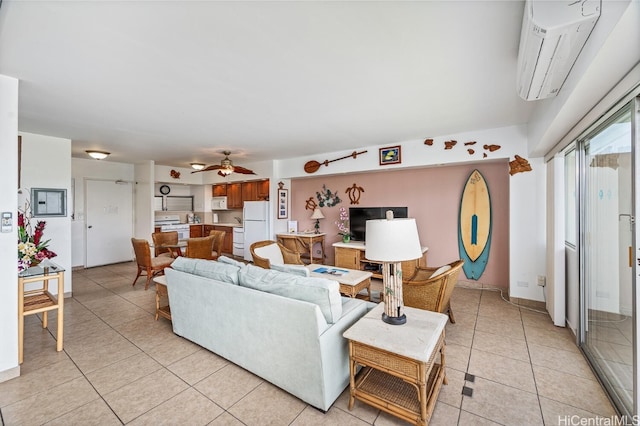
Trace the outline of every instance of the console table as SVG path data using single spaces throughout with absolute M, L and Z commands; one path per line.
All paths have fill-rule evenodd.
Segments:
M 382 279 L 382 275 L 381 270 L 382 262 L 368 260 L 365 256 L 365 244 L 362 242 L 352 242 L 347 243 L 337 242 L 332 245 L 335 250 L 335 266 L 344 268 L 369 271 L 373 273 L 374 278 Z M 422 247 L 423 258 L 401 262 L 403 273 L 408 273 L 415 270 L 418 265 L 426 266 L 426 253 L 429 247 Z M 424 263 L 421 264 L 422 259 L 424 259 Z
M 353 408 L 356 399 L 417 425 L 427 425 L 433 412 L 441 386 L 447 383 L 445 369 L 445 326 L 449 318 L 444 314 L 413 308 L 405 307 L 404 311 L 407 317 L 406 325 L 391 325 L 382 321 L 381 316 L 384 311 L 384 304 L 380 303 L 345 332 L 343 336 L 349 340 L 350 389 L 349 410 Z M 356 376 L 358 365 L 364 366 Z
M 23 271 L 18 274 L 18 303 L 19 363 L 23 364 L 24 338 L 24 316 L 43 312 L 42 321 L 43 328 L 47 328 L 48 322 L 48 311 L 53 310 L 57 310 L 57 344 L 56 348 L 59 353 L 63 348 L 64 293 L 64 268 L 48 260 L 44 260 L 40 265 L 31 267 Z M 58 288 L 56 297 L 49 292 L 49 281 L 54 279 L 57 280 Z M 42 286 L 36 289 L 29 290 L 25 290 L 24 285 L 30 283 L 42 281 Z
M 321 233 L 317 234 L 313 233 L 284 233 L 282 234 L 276 234 L 277 242 L 289 249 L 300 254 L 301 258 L 308 259 L 310 264 L 316 263 L 323 264 L 325 256 L 325 233 Z M 316 243 L 319 243 L 321 248 L 321 256 L 314 258 L 313 252 L 313 248 Z

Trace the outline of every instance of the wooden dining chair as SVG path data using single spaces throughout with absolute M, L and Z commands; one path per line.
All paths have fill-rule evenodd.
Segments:
M 137 279 L 141 276 L 146 276 L 145 290 L 147 290 L 150 282 L 153 276 L 164 274 L 164 268 L 170 266 L 174 260 L 173 258 L 164 256 L 152 257 L 149 242 L 145 239 L 141 239 L 131 238 L 132 243 L 135 254 L 137 266 L 137 274 L 131 286 L 135 286 Z
M 214 242 L 217 236 L 209 236 L 205 237 L 189 238 L 187 241 L 187 252 L 186 257 L 203 259 L 212 260 L 213 258 Z
M 222 249 L 226 233 L 225 231 L 215 230 L 210 230 L 210 236 L 214 236 L 212 259 L 216 259 L 222 255 Z
M 173 257 L 170 249 L 165 247 L 161 247 L 161 245 L 169 244 L 172 245 L 177 245 L 179 238 L 177 231 L 168 231 L 166 232 L 156 232 L 152 233 L 152 238 L 154 246 L 154 256 L 157 257 L 161 256 L 166 257 Z

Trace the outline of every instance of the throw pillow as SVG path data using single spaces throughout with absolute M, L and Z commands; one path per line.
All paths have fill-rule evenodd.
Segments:
M 226 256 L 221 256 L 217 258 L 218 262 L 227 264 L 235 266 L 241 268 L 245 266 L 245 263 L 236 260 L 228 257 Z
M 448 265 L 444 265 L 439 268 L 432 274 L 430 278 L 433 278 L 450 270 L 452 266 Z
M 278 245 L 274 243 L 275 244 L 270 244 L 265 246 L 254 249 L 255 254 L 260 257 L 268 259 L 272 264 L 284 264 L 284 261 L 282 253 Z

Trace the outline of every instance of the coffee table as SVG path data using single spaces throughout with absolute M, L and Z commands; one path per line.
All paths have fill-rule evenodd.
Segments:
M 370 272 L 331 266 L 316 264 L 312 264 L 305 266 L 309 269 L 311 276 L 331 279 L 337 281 L 340 285 L 340 293 L 353 298 L 356 297 L 366 300 L 370 300 L 371 293 L 370 292 L 371 279 L 372 273 Z M 367 295 L 360 296 L 358 293 L 364 289 L 367 289 Z M 325 273 L 313 272 L 317 270 L 325 270 Z M 335 271 L 337 273 L 331 273 Z
M 449 318 L 444 314 L 413 308 L 405 307 L 404 311 L 407 317 L 406 325 L 392 325 L 382 321 L 381 316 L 384 311 L 384 304 L 380 303 L 373 309 L 342 334 L 349 340 L 350 390 L 349 411 L 353 408 L 356 399 L 414 424 L 424 426 L 428 424 L 435 406 L 441 385 L 447 383 L 445 372 L 445 326 Z M 358 373 L 358 365 L 363 367 Z

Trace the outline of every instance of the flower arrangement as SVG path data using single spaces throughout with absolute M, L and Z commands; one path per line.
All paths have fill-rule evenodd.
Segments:
M 339 219 L 335 222 L 338 228 L 339 233 L 337 233 L 343 237 L 343 242 L 349 242 L 351 235 L 349 229 L 349 218 L 348 213 L 345 207 L 341 207 L 339 211 Z
M 37 222 L 34 230 L 31 224 L 32 215 L 29 203 L 26 203 L 24 210 L 18 210 L 18 273 L 26 269 L 39 263 L 43 260 L 55 257 L 57 254 L 47 248 L 49 244 L 50 240 L 43 240 L 42 238 L 46 223 L 45 221 L 37 221 Z

